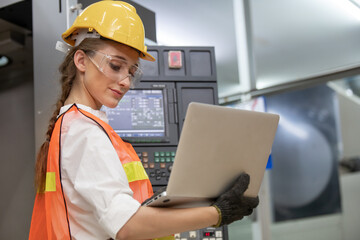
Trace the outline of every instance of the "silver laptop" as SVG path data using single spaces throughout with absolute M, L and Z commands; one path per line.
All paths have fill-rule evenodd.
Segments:
M 250 174 L 250 183 L 245 195 L 250 196 L 257 196 L 264 174 L 279 120 L 279 116 L 275 114 L 243 110 L 193 102 L 189 104 L 176 153 L 174 162 L 168 184 L 165 191 L 155 195 L 142 205 L 160 207 L 193 207 L 210 205 L 212 201 L 228 189 L 242 172 Z

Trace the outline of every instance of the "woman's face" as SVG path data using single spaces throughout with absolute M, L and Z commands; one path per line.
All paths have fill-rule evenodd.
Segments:
M 124 45 L 109 41 L 109 42 L 105 44 L 99 49 L 86 55 L 84 59 L 85 67 L 82 84 L 86 97 L 87 105 L 95 109 L 100 109 L 102 105 L 111 108 L 116 107 L 120 100 L 129 89 L 131 80 L 128 76 L 131 66 L 136 65 L 138 61 L 139 53 L 135 50 L 125 45 Z M 112 57 L 108 58 L 104 54 Z

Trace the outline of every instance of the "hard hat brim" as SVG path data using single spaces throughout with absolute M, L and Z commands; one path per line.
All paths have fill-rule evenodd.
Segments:
M 65 31 L 62 35 L 63 40 L 68 44 L 72 46 L 76 45 L 75 44 L 75 41 L 71 39 L 70 38 L 71 34 L 79 28 L 77 27 L 71 26 L 70 28 Z M 140 58 L 149 61 L 156 61 L 156 60 L 153 56 L 146 52 L 142 51 L 139 49 L 135 48 L 132 46 L 126 45 L 128 44 L 120 43 L 135 49 L 140 52 Z M 118 42 L 114 39 L 110 39 L 116 42 Z

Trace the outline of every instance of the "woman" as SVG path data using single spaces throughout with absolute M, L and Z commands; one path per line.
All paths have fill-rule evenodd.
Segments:
M 228 224 L 250 214 L 258 202 L 258 198 L 250 198 L 242 196 L 249 183 L 249 176 L 243 173 L 231 189 L 219 197 L 212 206 L 188 209 L 166 209 L 141 206 L 141 203 L 152 195 L 151 185 L 136 153 L 130 144 L 123 142 L 107 123 L 106 114 L 99 109 L 104 105 L 111 108 L 115 107 L 130 87 L 135 85 L 142 73 L 138 66 L 139 57 L 153 62 L 153 57 L 147 53 L 144 44 L 144 31 L 142 23 L 134 8 L 127 3 L 116 1 L 102 1 L 91 5 L 81 13 L 70 28 L 63 35 L 64 40 L 74 47 L 69 50 L 64 61 L 60 67 L 62 88 L 62 93 L 48 128 L 47 137 L 39 152 L 36 165 L 36 184 L 38 191 L 35 202 L 30 232 L 30 239 L 147 239 L 165 236 L 175 233 L 212 226 Z

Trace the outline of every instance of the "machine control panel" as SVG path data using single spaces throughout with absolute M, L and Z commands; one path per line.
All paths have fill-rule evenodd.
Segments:
M 166 186 L 168 182 L 172 168 L 175 157 L 176 147 L 165 147 L 167 148 L 159 147 L 150 147 L 152 148 L 144 147 L 136 147 L 136 151 L 153 186 Z
M 228 239 L 227 232 L 223 227 L 215 228 L 209 227 L 207 228 L 181 233 L 174 234 L 175 240 L 223 240 Z
M 218 105 L 215 54 L 214 47 L 150 46 L 147 51 L 158 60 L 154 62 L 140 60 L 144 74 L 138 86 L 134 89 L 129 90 L 115 109 L 109 109 L 107 113 L 110 124 L 122 139 L 131 143 L 143 165 L 155 192 L 168 185 L 169 180 L 172 170 L 180 134 L 186 114 L 188 103 L 197 102 Z M 227 225 L 219 228 L 208 228 L 175 234 L 175 240 L 228 240 Z M 177 60 L 183 59 L 179 62 L 171 62 L 174 50 L 177 56 Z
M 169 180 L 170 175 L 175 158 L 176 150 L 177 146 L 150 147 L 143 147 L 137 146 L 135 149 L 153 186 L 153 190 L 156 191 L 161 188 L 167 185 Z M 210 227 L 198 230 L 174 234 L 175 240 L 228 240 L 228 235 L 227 228 L 225 225 L 224 227 L 214 228 Z

